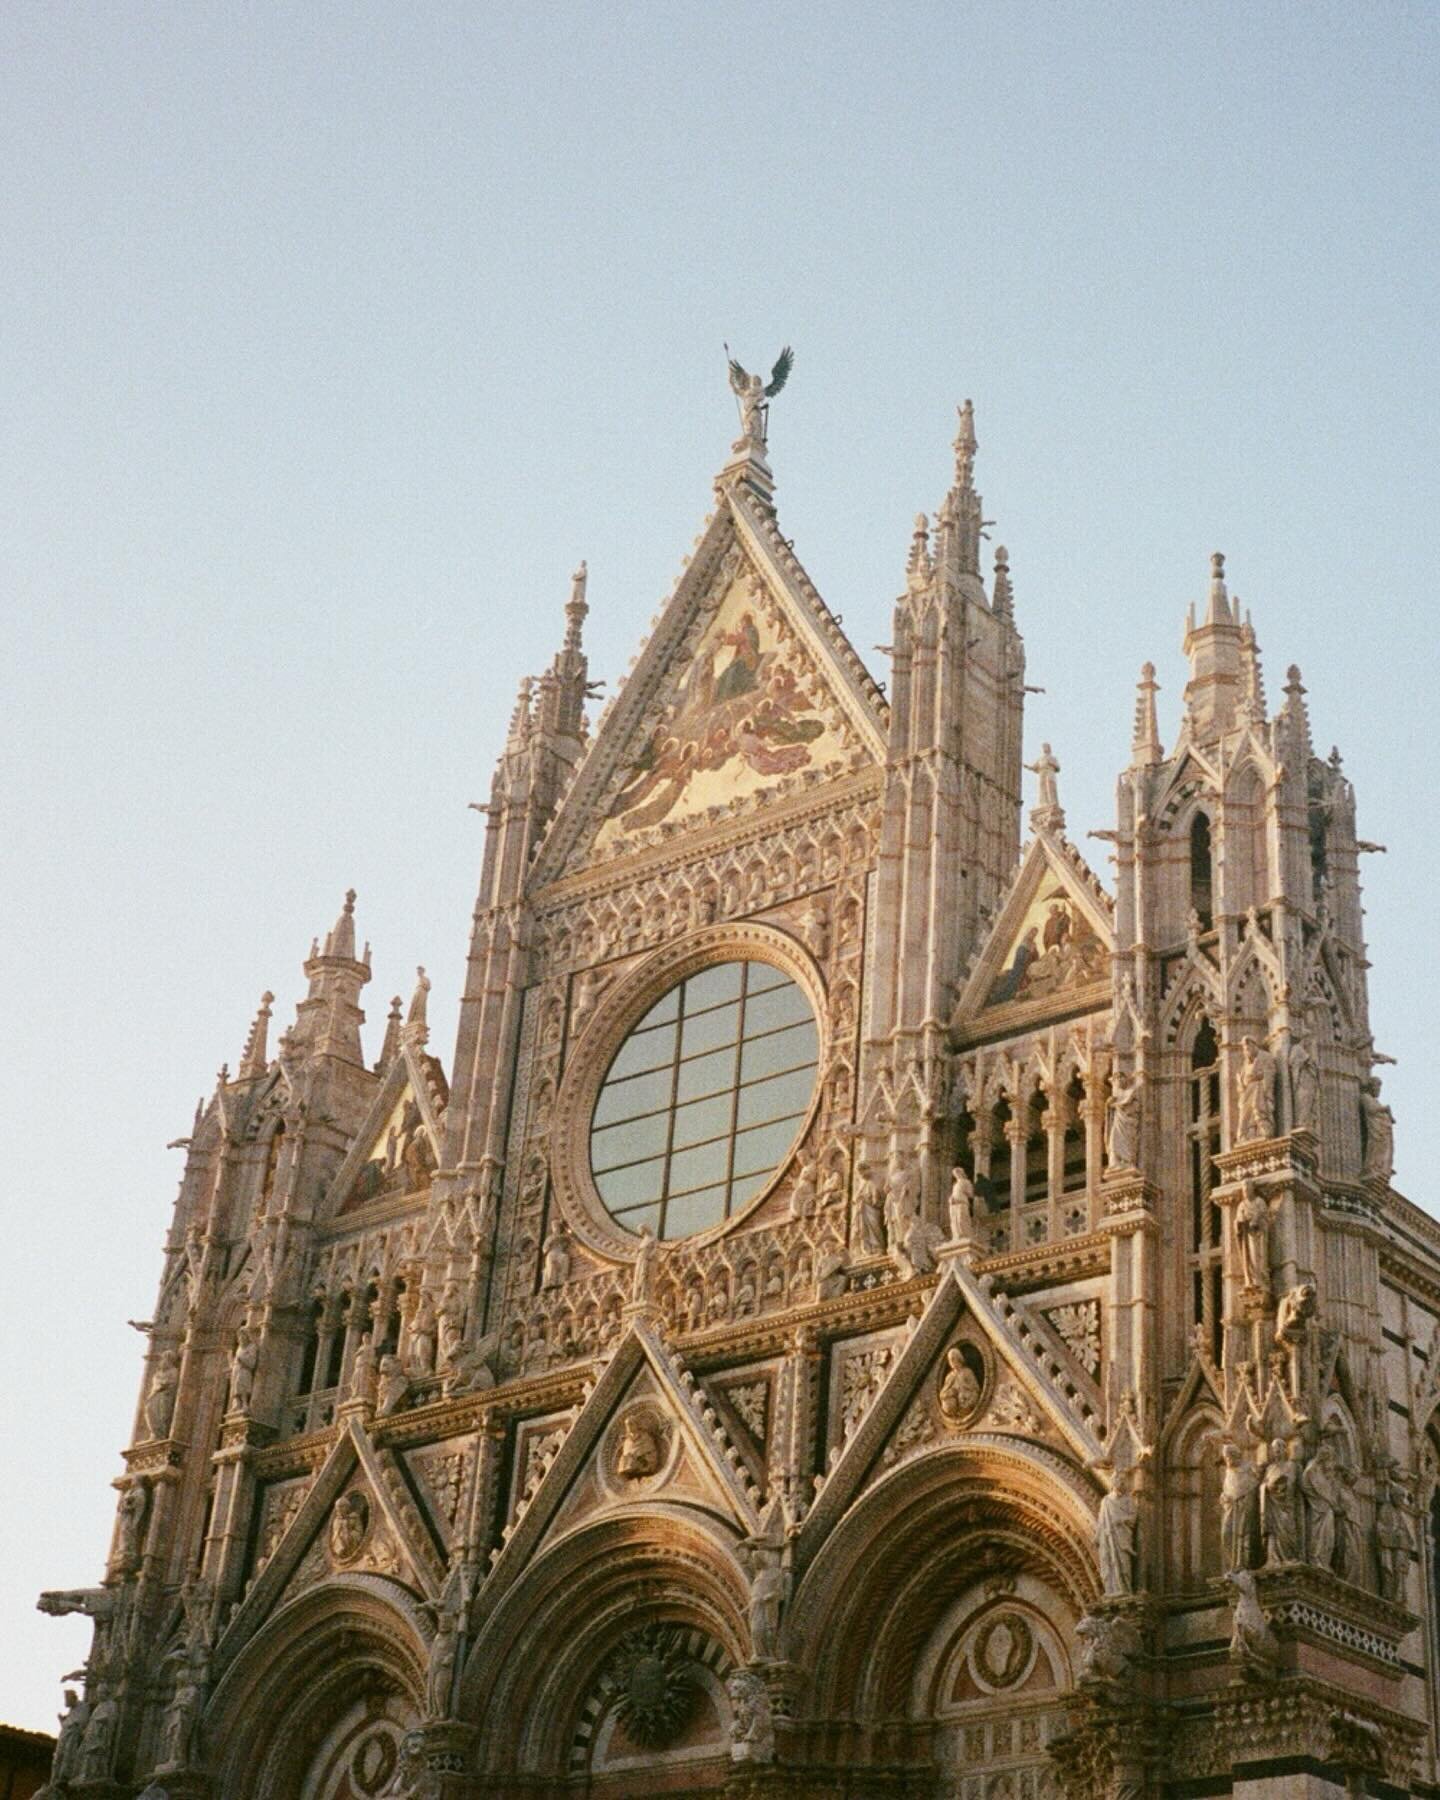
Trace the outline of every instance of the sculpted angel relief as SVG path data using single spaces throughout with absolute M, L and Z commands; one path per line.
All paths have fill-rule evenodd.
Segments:
M 762 785 L 763 779 L 790 774 L 813 764 L 828 727 L 812 707 L 769 622 L 734 590 L 706 636 L 677 695 L 631 768 L 609 810 L 607 835 L 649 827 L 678 812 L 686 814 Z

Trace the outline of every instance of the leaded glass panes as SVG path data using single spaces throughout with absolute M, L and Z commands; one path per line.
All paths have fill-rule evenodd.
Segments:
M 613 1059 L 592 1116 L 591 1162 L 598 1193 L 618 1222 L 636 1232 L 645 1223 L 662 1238 L 681 1238 L 724 1221 L 758 1193 L 789 1152 L 809 1107 L 816 1080 L 819 1032 L 804 991 L 781 970 L 761 962 L 735 961 L 702 969 L 670 990 L 637 1023 Z

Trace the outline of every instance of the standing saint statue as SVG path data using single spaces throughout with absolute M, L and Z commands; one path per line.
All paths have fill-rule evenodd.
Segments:
M 656 1239 L 650 1226 L 642 1224 L 638 1236 L 638 1241 L 632 1273 L 631 1296 L 633 1304 L 648 1304 L 652 1297 L 654 1259 L 656 1251 Z
M 1291 1456 L 1285 1439 L 1277 1436 L 1272 1442 L 1261 1485 L 1261 1520 L 1266 1566 L 1303 1560 L 1303 1522 L 1300 1503 L 1299 1466 Z
M 1226 1572 L 1252 1568 L 1256 1563 L 1259 1537 L 1259 1495 L 1261 1476 L 1255 1464 L 1245 1457 L 1239 1445 L 1229 1441 L 1221 1448 L 1224 1467 L 1221 1492 L 1221 1542 L 1223 1567 Z
M 1320 1071 L 1310 1034 L 1298 1028 L 1292 1038 L 1287 1059 L 1291 1090 L 1291 1126 L 1293 1130 L 1318 1132 L 1320 1100 Z
M 1378 1079 L 1372 1078 L 1362 1084 L 1360 1103 L 1365 1144 L 1362 1173 L 1365 1179 L 1384 1183 L 1389 1181 L 1393 1171 L 1394 1155 L 1394 1121 L 1392 1112 L 1380 1099 L 1381 1085 Z
M 1235 1229 L 1242 1280 L 1245 1287 L 1268 1293 L 1271 1287 L 1269 1243 L 1271 1221 L 1268 1200 L 1253 1187 L 1247 1184 L 1243 1197 L 1235 1211 Z
M 1138 1075 L 1127 1075 L 1118 1070 L 1112 1074 L 1110 1104 L 1107 1123 L 1106 1156 L 1107 1167 L 1113 1170 L 1137 1167 L 1139 1130 L 1140 1082 Z
M 974 1183 L 962 1165 L 956 1165 L 953 1170 L 948 1204 L 951 1242 L 963 1242 L 969 1240 L 974 1233 L 974 1206 L 976 1194 Z
M 1237 1144 L 1273 1137 L 1275 1128 L 1275 1058 L 1255 1037 L 1248 1035 L 1243 1038 L 1243 1060 L 1238 1082 L 1238 1120 L 1236 1136 Z
M 1115 1470 L 1111 1487 L 1101 1502 L 1097 1522 L 1097 1553 L 1103 1590 L 1108 1595 L 1130 1594 L 1134 1591 L 1138 1505 L 1131 1490 L 1132 1476 L 1129 1470 Z

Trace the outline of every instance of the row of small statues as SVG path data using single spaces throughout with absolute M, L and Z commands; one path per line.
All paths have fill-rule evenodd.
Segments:
M 1240 1066 L 1237 1079 L 1234 1143 L 1238 1145 L 1274 1138 L 1278 1128 L 1276 1098 L 1280 1070 L 1276 1056 L 1252 1034 L 1242 1038 Z M 1106 1129 L 1106 1164 L 1112 1170 L 1138 1167 L 1142 1079 L 1137 1072 L 1114 1071 Z M 1284 1053 L 1290 1100 L 1291 1130 L 1319 1132 L 1322 1076 L 1312 1042 L 1308 1033 L 1295 1033 Z M 1394 1171 L 1394 1118 L 1380 1097 L 1382 1084 L 1372 1076 L 1362 1083 L 1359 1099 L 1363 1148 L 1362 1179 L 1387 1183 Z
M 1331 1432 L 1325 1432 L 1309 1457 L 1301 1461 L 1299 1436 L 1271 1438 L 1263 1465 L 1252 1459 L 1233 1441 L 1223 1445 L 1224 1472 L 1221 1493 L 1221 1553 L 1225 1572 L 1305 1562 L 1361 1585 L 1366 1577 L 1365 1545 L 1357 1512 L 1356 1473 Z M 1380 1591 L 1385 1598 L 1403 1603 L 1413 1540 L 1404 1505 L 1404 1486 L 1388 1473 L 1378 1482 L 1373 1544 Z

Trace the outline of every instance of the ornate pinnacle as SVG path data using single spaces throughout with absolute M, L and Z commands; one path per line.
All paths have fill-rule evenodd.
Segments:
M 1133 760 L 1136 764 L 1150 765 L 1160 762 L 1162 753 L 1159 737 L 1155 695 L 1158 691 L 1153 663 L 1147 662 L 1143 665 L 1137 688 L 1132 752 Z
M 907 566 L 907 585 L 911 591 L 922 591 L 928 586 L 933 574 L 933 565 L 930 553 L 928 520 L 924 512 L 916 516 Z
M 238 1078 L 244 1080 L 262 1076 L 268 1068 L 268 1051 L 267 1046 L 268 1024 L 275 995 L 267 989 L 262 995 L 259 1009 L 248 1034 L 239 1067 Z
M 1267 714 L 1265 692 L 1258 644 L 1252 623 L 1247 617 L 1241 628 L 1242 706 L 1244 718 L 1252 725 L 1264 724 Z
M 1233 622 L 1225 581 L 1225 559 L 1223 553 L 1216 552 L 1211 555 L 1211 574 L 1209 590 L 1209 602 L 1206 622 L 1210 624 L 1223 623 L 1228 624 Z
M 418 1046 L 423 1045 L 428 1039 L 427 1008 L 428 996 L 431 985 L 424 968 L 417 967 L 417 980 L 410 1004 L 403 1035 L 405 1041 Z
M 994 613 L 1001 618 L 1012 620 L 1014 616 L 1013 599 L 1008 552 L 1005 546 L 1001 545 L 996 548 L 994 560 L 993 595 L 992 605 Z
M 566 607 L 566 622 L 565 649 L 578 652 L 581 647 L 581 633 L 584 620 L 588 613 L 586 594 L 588 578 L 587 562 L 582 560 L 572 577 L 572 592 Z
M 975 433 L 973 403 L 968 397 L 959 409 L 959 428 L 954 444 L 956 459 L 956 487 L 963 491 L 973 491 L 974 464 L 978 441 Z
M 376 1073 L 384 1074 L 391 1066 L 399 1052 L 402 1027 L 402 997 L 396 994 L 392 999 L 386 1025 L 386 1030 L 379 1060 L 376 1066 Z
M 326 936 L 323 953 L 326 958 L 338 958 L 353 961 L 355 957 L 354 910 L 357 892 L 352 888 L 346 892 L 342 909 L 334 927 Z

